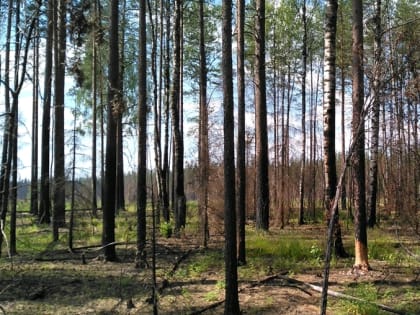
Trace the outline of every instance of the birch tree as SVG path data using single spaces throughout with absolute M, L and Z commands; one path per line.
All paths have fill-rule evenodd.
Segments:
M 332 209 L 332 201 L 335 195 L 337 184 L 336 158 L 335 153 L 335 102 L 336 80 L 336 41 L 337 5 L 337 0 L 332 0 L 327 2 L 326 6 L 325 21 L 324 48 L 324 76 L 323 91 L 324 95 L 323 116 L 324 123 L 323 136 L 324 171 L 325 183 L 324 203 L 328 220 L 334 220 L 334 244 L 335 254 L 340 257 L 346 257 L 347 255 L 344 249 L 341 236 L 341 229 L 339 221 L 338 212 Z M 332 216 L 333 212 L 337 215 Z

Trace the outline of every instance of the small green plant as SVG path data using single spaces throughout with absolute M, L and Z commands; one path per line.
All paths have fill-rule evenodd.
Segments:
M 161 222 L 160 225 L 160 232 L 161 236 L 168 238 L 170 238 L 172 236 L 173 230 L 173 226 L 171 221 L 167 222 Z
M 224 280 L 218 280 L 216 284 L 216 288 L 220 290 L 224 290 L 226 288 L 226 284 Z
M 215 285 L 215 288 L 211 291 L 207 293 L 206 293 L 205 297 L 206 301 L 211 302 L 217 301 L 218 300 L 220 295 L 224 290 L 226 285 L 224 280 L 218 280 Z
M 181 292 L 182 296 L 186 298 L 190 298 L 191 296 L 191 295 L 190 291 L 185 288 L 182 288 Z
M 312 244 L 309 252 L 310 252 L 311 255 L 313 259 L 317 260 L 315 261 L 320 261 L 322 258 L 322 251 L 320 247 L 316 244 Z
M 214 291 L 211 291 L 207 293 L 206 292 L 205 299 L 208 302 L 214 302 L 218 300 L 218 296 L 219 296 L 218 292 Z

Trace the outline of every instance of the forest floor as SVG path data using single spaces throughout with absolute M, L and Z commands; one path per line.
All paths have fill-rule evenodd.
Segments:
M 104 262 L 100 250 L 91 247 L 71 252 L 52 243 L 38 254 L 24 254 L 0 260 L 0 314 L 153 314 L 152 283 L 152 268 L 136 269 L 134 264 L 135 248 L 132 243 L 117 246 L 118 262 Z M 319 314 L 320 293 L 312 289 L 310 285 L 321 286 L 323 267 L 322 257 L 325 232 L 322 226 L 307 225 L 302 227 L 288 227 L 283 230 L 273 228 L 268 234 L 252 236 L 249 243 L 247 265 L 238 267 L 240 308 L 244 314 Z M 372 270 L 366 273 L 355 273 L 352 269 L 353 258 L 333 260 L 330 273 L 330 290 L 360 298 L 369 302 L 351 301 L 343 298 L 329 297 L 327 314 L 390 314 L 371 303 L 382 303 L 392 308 L 399 314 L 420 314 L 420 242 L 418 237 L 406 236 L 397 239 L 390 231 L 377 229 L 372 238 L 370 248 L 372 253 L 370 259 Z M 159 314 L 223 314 L 224 286 L 223 237 L 212 236 L 209 247 L 204 250 L 198 246 L 196 236 L 186 234 L 178 238 L 158 238 L 156 247 L 157 305 Z M 292 246 L 289 254 L 278 253 L 284 257 L 278 257 L 274 243 L 263 243 L 267 239 L 279 243 L 288 237 L 309 240 L 310 247 L 301 247 L 301 258 L 294 256 Z M 351 252 L 351 230 L 347 230 L 344 237 L 346 247 Z M 388 239 L 382 237 L 390 232 Z M 147 261 L 151 264 L 150 253 Z M 300 243 L 292 243 L 293 248 Z

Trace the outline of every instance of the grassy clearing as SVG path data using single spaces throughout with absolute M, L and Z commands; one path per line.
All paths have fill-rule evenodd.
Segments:
M 68 228 L 60 230 L 60 241 L 53 243 L 50 226 L 38 226 L 34 218 L 26 214 L 20 214 L 18 220 L 18 256 L 13 258 L 13 263 L 5 257 L 0 258 L 0 304 L 10 314 L 119 314 L 150 314 L 151 270 L 134 270 L 134 245 L 136 237 L 135 209 L 120 212 L 116 220 L 116 241 L 128 243 L 116 249 L 121 263 L 104 263 L 101 259 L 100 252 L 92 249 L 71 253 L 67 251 Z M 198 249 L 196 207 L 189 203 L 188 225 L 179 239 L 166 237 L 173 225 L 162 225 L 158 233 L 157 274 L 159 287 L 165 280 L 169 284 L 159 295 L 160 314 L 186 314 L 223 299 L 224 285 L 223 238 L 213 235 L 208 249 Z M 369 230 L 369 256 L 373 271 L 356 279 L 354 275 L 348 273 L 353 263 L 353 258 L 332 261 L 331 287 L 338 291 L 370 301 L 388 305 L 411 314 L 420 314 L 420 299 L 419 284 L 420 262 L 407 253 L 420 254 L 419 240 L 406 234 L 397 238 L 394 230 L 385 228 Z M 247 227 L 247 265 L 237 268 L 241 288 L 274 274 L 287 271 L 289 276 L 308 282 L 320 284 L 325 246 L 325 228 L 322 224 L 301 226 L 289 226 L 283 230 L 273 228 L 267 233 L 258 232 L 251 226 Z M 240 295 L 242 308 L 250 314 L 279 314 L 279 309 L 295 309 L 294 313 L 310 314 L 318 312 L 319 296 L 308 297 L 297 289 L 285 288 L 279 281 L 242 291 Z M 85 246 L 101 244 L 102 221 L 86 212 L 76 212 L 75 246 Z M 329 298 L 329 308 L 332 314 L 384 314 L 371 304 Z M 353 253 L 353 237 L 351 227 L 343 230 L 346 249 Z M 170 272 L 177 260 L 188 250 L 192 250 L 190 255 L 180 263 L 174 274 Z M 135 308 L 131 311 L 127 307 L 127 300 L 133 301 Z M 82 253 L 85 257 L 87 264 L 83 264 Z M 305 309 L 298 309 L 303 304 Z

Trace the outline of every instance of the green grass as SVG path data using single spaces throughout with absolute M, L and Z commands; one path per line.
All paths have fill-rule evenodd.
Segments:
M 186 265 L 182 265 L 175 274 L 175 277 L 180 278 L 185 278 L 187 277 L 192 278 L 196 278 L 201 276 L 205 272 L 217 270 L 222 271 L 224 267 L 223 253 L 218 250 L 207 250 L 198 253 L 190 258 L 190 262 Z
M 377 306 L 367 303 L 351 301 L 343 300 L 339 300 L 338 304 L 339 306 L 339 310 L 337 314 L 354 314 L 352 315 L 361 314 L 369 314 L 373 315 L 382 314 L 380 310 Z M 358 283 L 355 285 L 352 284 L 346 291 L 346 294 L 357 297 L 369 302 L 376 302 L 378 299 L 378 291 L 374 284 L 368 283 Z
M 273 272 L 280 270 L 288 270 L 294 272 L 298 272 L 305 268 L 319 268 L 321 264 L 323 255 L 323 241 L 318 241 L 311 238 L 306 238 L 291 231 L 284 231 L 280 236 L 269 233 L 262 232 L 258 232 L 252 229 L 248 229 L 246 242 L 247 250 L 247 265 L 240 268 L 240 273 L 243 277 L 247 278 L 251 276 L 256 272 L 261 275 L 271 272 L 267 268 L 272 269 Z
M 135 291 L 139 281 L 114 270 L 110 280 L 102 270 L 80 270 L 64 262 L 64 266 L 57 268 L 54 263 L 43 262 L 36 266 L 28 267 L 17 264 L 26 257 L 41 257 L 54 258 L 67 256 L 68 227 L 61 229 L 59 242 L 52 242 L 52 233 L 50 225 L 37 225 L 37 219 L 28 214 L 19 213 L 17 223 L 17 251 L 24 258 L 16 257 L 15 268 L 30 268 L 16 279 L 27 282 L 34 291 L 39 283 L 49 288 L 51 278 L 58 282 L 63 281 L 75 287 L 77 293 L 78 288 L 86 285 L 86 289 L 77 296 L 81 305 L 87 300 L 97 300 L 103 297 L 110 298 L 119 298 L 118 293 L 110 288 L 117 283 L 127 295 Z M 325 226 L 320 225 L 288 226 L 282 230 L 273 228 L 268 232 L 256 231 L 254 227 L 247 226 L 246 244 L 247 265 L 238 268 L 238 277 L 240 282 L 253 281 L 287 270 L 291 276 L 304 273 L 319 273 L 323 267 L 325 244 Z M 202 294 L 206 302 L 213 302 L 220 299 L 224 290 L 224 264 L 223 243 L 218 241 L 206 250 L 193 251 L 189 257 L 179 265 L 178 269 L 168 281 L 184 283 L 181 293 L 186 300 L 194 297 L 195 291 L 188 286 L 189 281 L 196 284 L 205 283 L 210 286 L 210 291 Z M 383 227 L 368 231 L 369 257 L 371 264 L 377 269 L 384 265 L 392 271 L 398 268 L 398 272 L 405 272 L 411 279 L 418 269 L 419 263 L 404 251 L 392 230 Z M 416 303 L 420 298 L 419 290 L 413 284 L 399 283 L 392 286 L 385 281 L 374 283 L 351 283 L 341 292 L 375 302 L 383 303 L 412 314 L 420 313 Z M 88 211 L 75 212 L 74 246 L 101 245 L 102 219 L 91 215 Z M 121 211 L 116 217 L 116 241 L 134 243 L 136 239 L 136 208 L 129 206 L 126 211 Z M 372 304 L 330 299 L 334 314 L 385 314 Z M 195 237 L 199 228 L 197 203 L 189 202 L 187 206 L 187 226 L 183 233 L 190 239 Z M 349 253 L 353 253 L 353 228 L 350 223 L 349 229 L 343 226 L 343 237 L 346 249 Z M 9 261 L 4 254 L 0 261 L 2 277 L 7 280 L 17 276 L 16 270 L 8 274 Z M 331 268 L 351 268 L 355 258 L 337 260 L 333 258 Z M 169 259 L 165 263 L 170 267 L 157 269 L 158 277 L 167 278 L 173 260 Z M 173 223 L 161 224 L 158 236 L 166 237 Z M 135 250 L 119 246 L 123 258 L 123 251 L 131 259 Z M 419 245 L 408 243 L 414 253 L 420 254 Z M 265 302 L 266 306 L 275 305 L 275 301 L 268 297 Z M 71 304 L 73 297 L 62 298 L 63 304 Z M 53 297 L 60 301 L 60 295 L 53 288 Z M 147 223 L 151 227 L 151 211 L 149 207 Z M 74 282 L 74 276 L 84 280 Z M 177 245 L 183 246 L 181 238 Z M 5 232 L 9 233 L 7 224 Z M 101 289 L 93 289 L 96 285 Z M 207 282 L 203 280 L 210 280 L 215 282 Z M 162 237 L 161 242 L 166 242 Z

